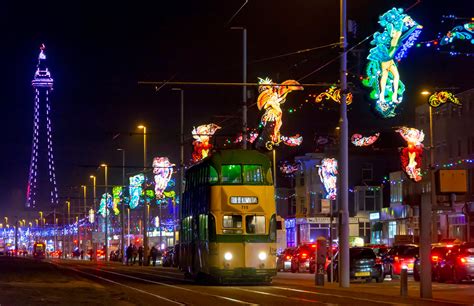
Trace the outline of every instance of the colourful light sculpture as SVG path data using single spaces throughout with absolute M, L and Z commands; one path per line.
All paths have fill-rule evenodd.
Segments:
M 330 100 L 332 100 L 340 104 L 341 102 L 341 96 L 340 89 L 335 84 L 330 87 L 324 92 L 315 97 L 315 103 L 319 103 L 323 101 L 323 99 Z M 353 99 L 352 93 L 348 93 L 346 96 L 346 102 L 348 106 L 352 103 L 352 99 Z
M 89 210 L 88 220 L 90 223 L 94 223 L 95 219 L 95 211 L 92 209 Z
M 366 69 L 367 77 L 363 81 L 364 86 L 373 88 L 369 96 L 376 101 L 375 109 L 385 118 L 396 116 L 396 107 L 402 102 L 405 86 L 400 79 L 397 64 L 402 58 L 406 56 L 408 49 L 412 47 L 420 34 L 422 26 L 418 25 L 411 17 L 403 13 L 402 9 L 393 8 L 379 17 L 379 24 L 384 28 L 382 32 L 376 32 L 373 36 L 371 44 L 375 46 L 371 49 L 367 58 L 369 61 Z
M 143 191 L 142 185 L 145 181 L 144 173 L 143 175 L 142 173 L 136 175 L 129 178 L 129 189 L 130 199 L 129 203 L 130 209 L 134 209 L 139 205 L 141 196 Z
M 259 78 L 259 91 L 260 93 L 257 102 L 258 109 L 265 111 L 261 118 L 261 124 L 262 128 L 257 139 L 256 144 L 256 148 L 265 148 L 268 150 L 272 150 L 274 146 L 279 144 L 282 141 L 280 133 L 280 129 L 282 125 L 282 111 L 281 106 L 286 100 L 287 94 L 293 91 L 300 90 L 304 90 L 300 83 L 294 80 L 287 80 L 278 85 L 268 78 L 263 79 Z
M 424 139 L 424 135 L 423 131 L 413 128 L 403 127 L 395 131 L 404 138 L 408 145 L 408 146 L 402 149 L 400 157 L 401 159 L 402 168 L 408 176 L 410 178 L 416 182 L 420 181 L 422 178 L 421 168 L 422 164 L 422 160 L 423 146 L 422 142 Z
M 209 153 L 213 146 L 210 142 L 211 137 L 214 135 L 217 130 L 221 129 L 221 127 L 213 123 L 207 124 L 198 126 L 193 128 L 192 133 L 194 139 L 193 143 L 194 149 L 192 156 L 194 162 L 197 162 L 207 157 Z
M 32 84 L 35 90 L 34 110 L 33 133 L 32 151 L 31 158 L 26 196 L 26 207 L 35 207 L 41 196 L 39 190 L 38 184 L 41 179 L 38 167 L 41 158 L 45 159 L 44 153 L 47 153 L 47 165 L 49 181 L 47 185 L 42 186 L 43 189 L 47 189 L 44 194 L 49 196 L 50 204 L 54 206 L 58 204 L 58 192 L 56 180 L 52 138 L 51 109 L 50 94 L 53 89 L 53 80 L 50 72 L 46 65 L 45 45 L 41 44 L 37 67 Z M 45 112 L 42 114 L 41 108 Z M 45 127 L 44 131 L 41 126 Z
M 296 136 L 285 136 L 281 135 L 280 138 L 281 140 L 285 145 L 293 147 L 301 145 L 303 141 L 303 137 L 298 134 L 294 135 Z
M 356 146 L 362 147 L 363 146 L 369 146 L 373 144 L 379 138 L 380 134 L 381 133 L 377 133 L 374 135 L 365 137 L 360 134 L 353 134 L 351 138 L 351 142 Z
M 247 140 L 249 143 L 253 143 L 258 136 L 258 131 L 255 129 L 251 129 L 251 130 L 247 132 Z M 240 133 L 236 138 L 234 141 L 234 143 L 239 143 L 243 141 L 242 133 Z
M 155 157 L 153 160 L 153 169 L 155 184 L 155 195 L 157 199 L 161 199 L 165 197 L 163 193 L 165 189 L 166 189 L 171 178 L 173 173 L 173 167 L 176 165 L 171 163 L 167 157 Z
M 300 163 L 291 163 L 287 161 L 283 161 L 285 162 L 282 162 L 279 168 L 282 173 L 286 175 L 291 175 L 299 170 L 300 170 Z
M 98 211 L 99 215 L 100 214 L 105 218 L 107 213 L 106 212 L 109 207 L 112 207 L 113 203 L 113 199 L 111 194 L 107 193 L 104 193 L 101 198 L 100 205 Z
M 120 212 L 118 206 L 120 203 L 122 195 L 122 186 L 113 186 L 112 191 L 113 198 L 112 207 L 111 207 L 115 215 L 118 215 Z
M 473 33 L 474 35 L 474 22 L 469 22 L 462 25 L 455 26 L 452 30 L 448 31 L 440 40 L 440 44 L 441 46 L 453 43 L 454 40 L 470 41 L 472 45 L 473 43 L 474 45 Z
M 429 102 L 428 100 L 429 105 L 433 107 L 437 107 L 444 103 L 449 102 L 459 105 L 462 105 L 459 100 L 453 93 L 446 91 L 439 91 L 441 92 L 436 92 L 429 97 Z
M 337 181 L 338 169 L 337 160 L 334 158 L 325 158 L 321 161 L 321 165 L 319 166 L 318 173 L 327 193 L 326 195 L 326 199 L 335 200 L 337 195 Z

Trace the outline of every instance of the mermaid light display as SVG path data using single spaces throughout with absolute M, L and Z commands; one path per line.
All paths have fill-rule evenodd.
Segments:
M 197 162 L 207 157 L 209 153 L 213 146 L 210 142 L 211 137 L 214 135 L 217 130 L 221 129 L 221 127 L 213 123 L 209 124 L 201 125 L 196 128 L 195 126 L 192 131 L 192 135 L 195 140 L 193 142 L 194 152 L 193 150 L 192 157 L 194 162 Z
M 337 160 L 333 158 L 325 158 L 321 161 L 321 165 L 319 166 L 318 173 L 327 193 L 326 199 L 335 200 L 337 195 L 337 181 L 338 169 Z
M 162 199 L 165 197 L 164 192 L 168 185 L 173 173 L 173 167 L 176 165 L 171 163 L 167 157 L 155 157 L 152 164 L 155 183 L 155 195 L 157 199 Z
M 268 150 L 272 150 L 274 146 L 278 146 L 280 142 L 284 141 L 284 143 L 291 146 L 294 145 L 298 145 L 302 140 L 299 135 L 290 137 L 286 137 L 285 141 L 280 134 L 280 129 L 282 125 L 282 111 L 281 106 L 286 100 L 287 93 L 298 90 L 303 90 L 303 87 L 296 80 L 289 80 L 285 81 L 279 85 L 275 84 L 271 79 L 267 78 L 263 79 L 259 78 L 259 91 L 260 93 L 257 100 L 257 105 L 259 110 L 264 110 L 264 113 L 261 118 L 261 129 L 256 141 L 256 148 L 260 149 L 264 148 Z
M 143 190 L 142 185 L 145 181 L 144 173 L 143 175 L 142 173 L 136 175 L 129 178 L 129 190 L 130 198 L 129 205 L 131 209 L 132 209 L 136 208 L 139 204 L 141 195 L 142 195 Z
M 108 208 L 112 207 L 113 204 L 112 195 L 108 193 L 104 193 L 101 198 L 100 205 L 98 211 L 99 214 L 104 218 L 106 217 Z
M 396 116 L 396 107 L 402 102 L 405 86 L 400 79 L 397 64 L 402 58 L 406 56 L 408 49 L 412 47 L 420 34 L 422 26 L 418 25 L 409 15 L 404 14 L 402 9 L 393 8 L 379 17 L 379 24 L 384 28 L 382 32 L 376 32 L 370 44 L 375 46 L 371 49 L 367 58 L 369 62 L 366 69 L 367 77 L 363 81 L 364 85 L 372 88 L 370 95 L 371 99 L 377 100 L 375 108 L 383 117 L 387 118 Z
M 422 160 L 424 134 L 423 131 L 414 128 L 402 127 L 400 129 L 396 130 L 405 140 L 407 143 L 409 145 L 401 150 L 401 160 L 402 168 L 408 176 L 410 178 L 416 182 L 420 181 L 422 178 L 421 170 Z

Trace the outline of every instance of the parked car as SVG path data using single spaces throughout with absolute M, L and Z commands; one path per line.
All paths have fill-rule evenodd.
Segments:
M 382 262 L 378 259 L 375 253 L 371 248 L 365 247 L 354 247 L 349 249 L 350 265 L 350 279 L 364 279 L 367 281 L 374 279 L 379 283 L 384 281 L 384 270 Z M 338 282 L 338 266 L 339 252 L 334 257 L 334 280 Z M 331 281 L 329 266 L 327 269 L 328 281 Z
M 439 243 L 437 244 L 433 244 L 432 246 L 430 258 L 431 262 L 431 274 L 432 280 L 443 281 L 443 277 L 440 274 L 441 266 L 445 263 L 446 257 L 451 251 L 454 245 L 450 244 L 448 245 L 444 245 Z M 413 276 L 415 281 L 420 281 L 420 265 L 421 261 L 419 256 L 417 256 L 414 263 Z
M 315 260 L 316 244 L 302 244 L 296 248 L 292 256 L 291 261 L 291 265 L 290 269 L 292 273 L 309 271 L 311 273 L 315 273 Z
M 291 269 L 292 256 L 295 250 L 295 248 L 286 248 L 286 249 L 282 251 L 280 255 L 278 255 L 277 260 L 277 271 L 290 271 Z
M 396 245 L 392 247 L 384 258 L 382 259 L 385 273 L 385 275 L 389 275 L 393 278 L 394 275 L 399 275 L 403 267 L 407 269 L 408 274 L 412 274 L 415 260 L 419 253 L 419 246 L 412 244 L 405 244 L 403 245 Z
M 174 246 L 173 263 L 173 267 L 178 267 L 179 263 L 179 250 L 180 246 L 181 245 L 177 244 Z
M 455 245 L 447 255 L 445 260 L 440 266 L 440 277 L 442 281 L 446 280 L 447 281 L 449 280 L 458 283 L 462 282 L 464 280 L 474 280 L 474 242 L 467 242 L 460 245 Z
M 174 246 L 170 246 L 163 252 L 162 259 L 162 266 L 165 267 L 170 267 L 173 265 L 173 261 L 174 253 L 175 249 Z

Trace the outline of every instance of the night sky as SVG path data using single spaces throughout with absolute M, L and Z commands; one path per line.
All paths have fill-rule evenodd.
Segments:
M 36 67 L 40 44 L 45 42 L 49 68 L 55 81 L 52 102 L 53 139 L 60 196 L 64 197 L 78 190 L 81 184 L 90 184 L 89 174 L 100 174 L 96 167 L 102 162 L 110 164 L 110 184 L 121 184 L 121 153 L 115 150 L 121 147 L 126 149 L 127 173 L 142 165 L 142 136 L 136 126 L 142 122 L 148 129 L 148 161 L 154 156 L 169 156 L 174 163 L 179 163 L 179 93 L 171 91 L 171 86 L 165 86 L 156 93 L 152 87 L 138 86 L 137 82 L 151 80 L 240 82 L 242 78 L 241 65 L 242 40 L 240 31 L 230 30 L 229 26 L 245 26 L 248 30 L 248 80 L 255 83 L 258 77 L 268 76 L 279 82 L 289 79 L 299 79 L 337 56 L 338 48 L 329 48 L 271 60 L 254 62 L 264 58 L 304 49 L 339 42 L 339 1 L 331 0 L 308 1 L 250 0 L 231 23 L 226 24 L 244 1 L 155 1 L 151 4 L 135 2 L 125 5 L 118 2 L 48 1 L 2 5 L 0 16 L 2 44 L 0 55 L 2 65 L 0 99 L 2 112 L 0 122 L 0 216 L 11 214 L 11 207 L 19 211 L 24 205 L 31 151 L 34 93 L 31 83 Z M 359 55 L 349 54 L 349 81 L 354 83 L 355 100 L 349 111 L 350 132 L 371 133 L 377 131 L 390 131 L 394 125 L 413 124 L 414 105 L 421 102 L 418 93 L 424 86 L 458 87 L 457 92 L 472 86 L 473 58 L 450 57 L 426 48 L 413 48 L 399 66 L 401 77 L 407 87 L 401 115 L 385 121 L 371 112 L 367 92 L 360 84 L 358 78 L 363 72 L 370 39 L 359 46 Z M 241 119 L 228 119 L 222 123 L 223 116 L 238 116 L 242 89 L 235 87 L 192 87 L 185 87 L 185 130 L 188 140 L 193 126 L 213 122 L 222 124 L 221 137 L 235 135 Z M 304 102 L 306 95 L 324 90 L 308 88 L 304 92 L 291 94 L 284 106 L 298 108 L 294 114 L 284 114 L 283 135 L 301 133 L 305 140 L 301 148 L 282 148 L 278 155 L 285 158 L 314 151 L 313 133 L 326 134 L 334 130 L 338 119 L 337 106 L 328 106 L 321 110 L 316 106 Z M 408 12 L 424 29 L 419 41 L 433 39 L 441 28 L 440 15 L 453 14 L 461 16 L 474 11 L 472 1 L 430 1 L 424 0 Z M 357 36 L 350 35 L 349 42 L 352 46 L 379 29 L 377 16 L 394 6 L 407 8 L 417 1 L 400 1 L 350 0 L 348 6 L 348 18 L 357 21 Z M 303 83 L 338 82 L 338 60 L 305 79 Z M 254 106 L 249 111 L 249 126 L 256 126 L 260 115 Z M 185 159 L 190 159 L 191 139 L 186 144 Z M 249 105 L 255 102 L 257 91 L 252 87 Z

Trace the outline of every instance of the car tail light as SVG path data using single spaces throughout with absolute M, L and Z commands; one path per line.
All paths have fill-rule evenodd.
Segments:
M 431 257 L 433 262 L 437 262 L 439 258 L 438 256 L 434 255 Z
M 382 259 L 380 257 L 376 257 L 375 263 L 378 264 L 382 264 Z
M 307 258 L 307 254 L 306 253 L 302 253 L 301 256 L 302 259 L 306 259 Z
M 311 246 L 312 248 L 316 248 L 316 244 L 312 244 Z
M 445 246 L 448 248 L 452 248 L 454 246 L 451 244 Z
M 459 260 L 462 264 L 466 264 L 467 262 L 467 258 L 463 257 L 459 258 Z
M 286 258 L 287 259 L 291 259 L 291 256 L 287 255 Z
M 397 257 L 396 255 L 394 258 L 394 261 L 398 261 L 399 259 L 398 255 Z

